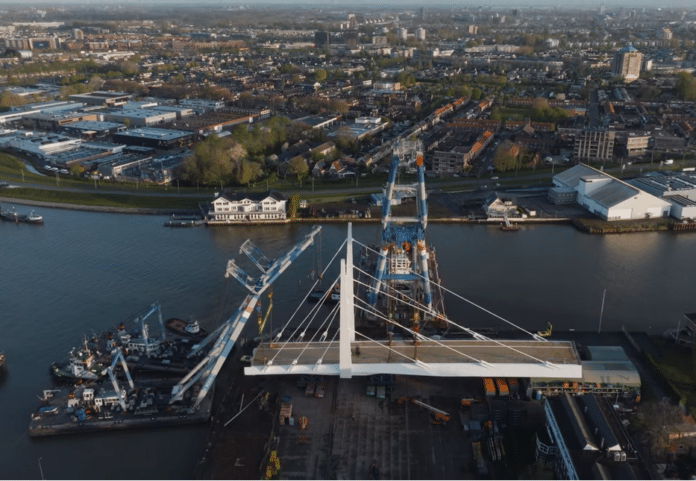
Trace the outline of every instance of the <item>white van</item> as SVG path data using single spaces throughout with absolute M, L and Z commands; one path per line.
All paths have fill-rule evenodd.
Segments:
M 664 161 L 665 166 L 666 165 L 670 165 L 674 163 L 674 160 L 672 159 L 668 159 Z

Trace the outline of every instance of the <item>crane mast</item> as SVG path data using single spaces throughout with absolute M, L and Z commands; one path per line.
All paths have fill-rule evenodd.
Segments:
M 425 241 L 425 230 L 427 226 L 427 211 L 423 153 L 422 144 L 418 141 L 401 141 L 394 149 L 394 153 L 390 166 L 382 207 L 382 244 L 379 251 L 373 283 L 366 296 L 368 303 L 373 306 L 377 304 L 379 295 L 382 290 L 392 290 L 401 286 L 415 293 L 420 291 L 421 301 L 425 305 L 423 317 L 429 318 L 432 314 L 433 298 L 430 283 L 430 275 L 428 266 L 429 254 Z M 411 216 L 392 216 L 392 203 L 400 193 L 416 196 L 416 214 Z M 416 184 L 397 184 L 396 180 L 399 167 L 415 167 Z

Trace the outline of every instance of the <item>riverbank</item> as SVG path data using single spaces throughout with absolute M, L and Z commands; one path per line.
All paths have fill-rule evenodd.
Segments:
M 543 218 L 510 219 L 513 224 L 522 226 L 527 225 L 558 224 L 569 223 L 581 232 L 592 234 L 619 234 L 653 232 L 660 231 L 691 232 L 696 231 L 696 222 L 683 223 L 675 219 L 645 219 L 622 221 L 606 221 L 597 218 L 575 217 L 552 217 Z M 155 215 L 200 215 L 202 210 L 194 208 L 182 208 L 136 207 L 76 204 L 68 202 L 57 202 L 2 196 L 0 200 L 3 203 L 81 211 L 122 214 Z M 317 224 L 341 224 L 349 222 L 357 224 L 380 223 L 379 210 L 375 208 L 373 217 L 302 217 L 285 221 L 227 223 L 223 222 L 208 224 L 212 226 L 259 225 L 303 223 Z M 439 217 L 433 211 L 428 218 L 429 223 L 448 224 L 491 225 L 501 224 L 503 220 L 496 218 L 477 218 L 450 216 L 443 212 L 447 216 Z M 192 199 L 177 199 L 140 197 L 139 202 L 149 199 L 156 204 L 166 204 L 173 200 L 175 205 L 182 202 L 190 204 Z M 111 201 L 127 203 L 133 199 L 119 199 L 123 197 L 133 197 L 114 195 L 119 198 Z
M 674 219 L 659 218 L 655 219 L 641 219 L 621 221 L 605 221 L 601 219 L 593 218 L 575 218 L 570 221 L 572 225 L 582 232 L 590 234 L 619 234 L 643 232 L 668 231 L 692 231 L 696 230 L 696 223 L 692 222 L 684 223 Z

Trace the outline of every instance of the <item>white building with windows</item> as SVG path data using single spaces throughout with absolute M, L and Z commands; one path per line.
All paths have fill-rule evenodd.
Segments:
M 213 200 L 209 213 L 209 222 L 218 223 L 233 223 L 267 221 L 283 221 L 287 220 L 286 211 L 287 199 L 281 194 L 272 190 L 264 193 L 234 193 L 224 192 Z
M 555 188 L 569 188 L 577 191 L 577 202 L 591 212 L 607 221 L 666 217 L 670 216 L 671 204 L 640 189 L 585 164 L 579 164 L 553 177 L 553 183 Z

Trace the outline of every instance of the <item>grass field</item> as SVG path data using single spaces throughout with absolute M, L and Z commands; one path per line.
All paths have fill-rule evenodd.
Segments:
M 73 192 L 53 191 L 37 189 L 19 188 L 13 189 L 0 190 L 0 196 L 29 200 L 90 206 L 101 206 L 123 208 L 139 208 L 185 210 L 198 209 L 198 202 L 210 201 L 210 197 L 192 198 L 185 198 L 174 196 L 141 196 L 125 194 L 77 193 Z

